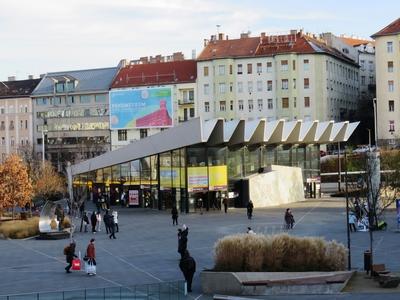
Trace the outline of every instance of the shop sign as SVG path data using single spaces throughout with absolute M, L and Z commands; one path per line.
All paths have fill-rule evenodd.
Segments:
M 139 205 L 139 191 L 137 190 L 129 190 L 129 205 Z

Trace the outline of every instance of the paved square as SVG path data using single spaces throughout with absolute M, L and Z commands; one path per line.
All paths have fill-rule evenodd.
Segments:
M 81 272 L 65 273 L 64 268 L 66 264 L 63 249 L 69 240 L 44 241 L 32 239 L 24 240 L 0 240 L 0 295 L 20 293 L 37 292 L 132 285 L 168 281 L 182 280 L 183 278 L 178 266 L 180 256 L 177 252 L 177 227 L 172 226 L 172 220 L 169 212 L 126 209 L 119 209 L 120 232 L 116 234 L 117 239 L 111 241 L 104 231 L 96 233 L 76 233 L 77 250 L 83 255 L 90 238 L 96 237 L 97 267 L 97 276 L 90 277 Z M 200 293 L 199 270 L 213 267 L 213 247 L 217 239 L 225 235 L 246 231 L 247 226 L 251 226 L 256 233 L 272 234 L 282 231 L 283 217 L 286 206 L 265 209 L 255 209 L 253 221 L 247 219 L 245 209 L 230 209 L 227 214 L 219 211 L 212 211 L 202 214 L 180 214 L 179 225 L 185 224 L 189 227 L 188 248 L 197 263 L 197 272 L 194 279 L 194 292 L 191 296 L 195 299 Z M 288 205 L 292 208 L 296 220 L 295 229 L 289 233 L 301 236 L 322 236 L 328 239 L 335 239 L 347 245 L 346 228 L 345 203 L 344 199 L 333 199 L 327 198 Z M 397 227 L 395 213 L 392 209 L 387 213 L 388 231 L 374 232 L 375 263 L 384 263 L 391 271 L 400 271 L 400 235 L 394 231 Z M 353 268 L 363 268 L 363 251 L 369 248 L 369 235 L 364 232 L 351 233 Z

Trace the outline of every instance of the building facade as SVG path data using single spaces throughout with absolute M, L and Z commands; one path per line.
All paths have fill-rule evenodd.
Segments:
M 33 104 L 33 136 L 36 148 L 36 153 L 40 157 L 44 147 L 46 158 L 52 162 L 60 171 L 64 170 L 67 162 L 75 163 L 82 160 L 97 156 L 110 150 L 109 111 L 109 88 L 119 68 L 105 68 L 99 69 L 47 73 L 32 94 Z
M 112 84 L 112 89 L 110 93 L 110 107 L 111 113 L 110 122 L 112 151 L 128 144 L 159 132 L 167 128 L 175 126 L 196 116 L 195 108 L 196 88 L 196 62 L 192 60 L 182 60 L 162 62 L 150 62 L 141 60 L 137 63 L 131 63 L 120 70 Z
M 24 150 L 30 151 L 29 148 L 33 146 L 33 133 L 32 126 L 33 122 L 32 117 L 32 104 L 31 93 L 39 83 L 41 79 L 15 80 L 12 76 L 7 82 L 0 82 L 0 162 L 4 161 L 9 154 Z
M 198 58 L 197 73 L 198 96 L 197 109 L 199 114 L 207 119 L 222 117 L 228 120 L 236 118 L 244 118 L 250 120 L 264 117 L 271 121 L 282 118 L 286 120 L 341 120 L 352 119 L 356 110 L 359 91 L 359 72 L 358 64 L 333 47 L 329 47 L 324 41 L 303 32 L 292 31 L 287 35 L 269 36 L 262 33 L 260 37 L 250 37 L 246 34 L 242 34 L 240 39 L 228 40 L 222 33 L 217 37 L 213 35 L 207 43 Z
M 400 132 L 400 114 L 399 116 L 400 102 L 400 18 L 399 18 L 372 36 L 375 40 L 376 62 L 376 96 L 377 102 L 376 106 L 377 110 L 376 112 L 377 136 L 379 145 L 393 147 L 399 144 Z

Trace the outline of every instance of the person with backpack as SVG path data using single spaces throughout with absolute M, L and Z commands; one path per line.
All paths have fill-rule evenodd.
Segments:
M 66 257 L 66 261 L 68 264 L 65 268 L 66 273 L 71 273 L 70 268 L 71 270 L 73 259 L 76 258 L 77 258 L 75 251 L 76 246 L 75 242 L 71 242 L 69 245 L 64 248 L 64 254 Z
M 175 226 L 175 224 L 178 225 L 178 211 L 176 207 L 177 206 L 174 206 L 171 211 L 173 223 L 173 226 Z
M 182 272 L 187 283 L 188 292 L 192 292 L 192 281 L 194 274 L 196 271 L 196 263 L 194 259 L 190 255 L 189 251 L 187 250 L 186 249 L 180 261 L 179 266 Z

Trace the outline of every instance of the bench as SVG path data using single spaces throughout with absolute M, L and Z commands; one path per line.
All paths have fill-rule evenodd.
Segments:
M 388 274 L 391 272 L 388 270 L 386 270 L 385 264 L 374 264 L 373 266 L 372 264 L 371 272 L 372 276 L 376 277 L 380 277 L 378 276 Z

